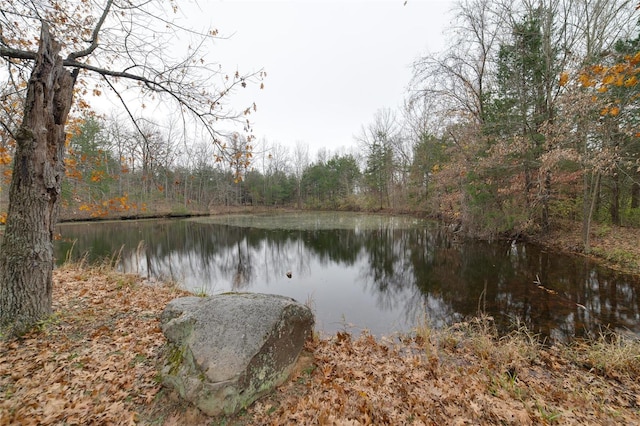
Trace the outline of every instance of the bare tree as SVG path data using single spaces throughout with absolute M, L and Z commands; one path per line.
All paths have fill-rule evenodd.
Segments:
M 298 209 L 302 209 L 302 193 L 301 191 L 302 179 L 304 172 L 310 164 L 309 145 L 301 141 L 296 141 L 293 153 L 293 171 L 296 181 L 296 191 L 297 205 Z
M 387 206 L 397 207 L 395 196 L 394 186 L 399 180 L 395 174 L 396 168 L 396 153 L 397 141 L 400 137 L 400 129 L 395 114 L 387 107 L 376 112 L 373 123 L 362 127 L 360 135 L 356 138 L 362 149 L 366 153 L 365 182 L 371 194 L 376 197 L 380 208 Z
M 288 172 L 290 168 L 290 155 L 289 148 L 278 142 L 274 142 L 268 149 L 269 155 L 268 157 L 270 161 L 269 162 L 267 168 L 264 172 L 268 175 L 271 175 L 282 172 Z
M 16 142 L 13 173 L 5 232 L 0 254 L 0 325 L 9 334 L 20 333 L 51 312 L 54 227 L 57 221 L 61 184 L 64 174 L 66 124 L 76 93 L 98 96 L 106 89 L 112 91 L 132 119 L 134 114 L 126 100 L 125 90 L 136 89 L 142 106 L 162 101 L 172 103 L 174 112 L 179 114 L 185 123 L 197 123 L 207 130 L 215 143 L 220 133 L 214 126 L 219 119 L 247 120 L 243 115 L 228 112 L 222 102 L 235 87 L 244 86 L 257 75 L 242 76 L 237 72 L 229 76 L 205 59 L 207 43 L 217 35 L 215 31 L 202 34 L 180 26 L 176 20 L 177 2 L 160 0 L 42 1 L 5 0 L 0 7 L 0 56 L 7 70 L 4 76 L 13 93 L 24 101 L 23 119 L 3 120 L 2 127 Z M 186 54 L 178 59 L 166 50 L 176 39 L 189 44 L 181 50 Z M 77 98 L 79 105 L 86 102 Z
M 486 103 L 493 84 L 493 73 L 496 50 L 499 42 L 501 16 L 496 12 L 494 2 L 487 0 L 464 0 L 457 6 L 455 23 L 452 29 L 452 40 L 455 40 L 445 52 L 428 55 L 417 60 L 414 65 L 414 77 L 412 83 L 414 96 L 431 98 L 432 106 L 437 106 L 437 110 L 430 113 L 439 113 L 440 117 L 449 121 L 472 119 L 480 123 L 484 122 L 486 111 Z

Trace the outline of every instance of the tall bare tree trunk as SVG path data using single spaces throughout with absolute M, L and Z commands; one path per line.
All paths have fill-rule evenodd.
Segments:
M 640 207 L 640 183 L 636 180 L 635 179 L 632 183 L 631 190 L 631 207 L 632 209 L 636 209 Z M 636 178 L 637 180 L 640 174 L 636 174 Z
M 589 180 L 586 169 L 584 172 L 584 184 L 583 215 L 582 233 L 583 241 L 583 250 L 585 254 L 589 254 L 591 252 L 590 241 L 590 235 L 593 215 L 597 201 L 599 197 L 599 191 L 601 176 L 600 172 L 594 172 L 591 178 L 591 183 Z
M 619 226 L 621 225 L 620 208 L 620 188 L 619 175 L 616 171 L 612 178 L 611 197 L 609 209 L 611 221 L 613 225 Z
M 65 69 L 60 54 L 60 45 L 52 38 L 47 24 L 43 22 L 38 54 L 27 88 L 27 95 L 22 123 L 15 136 L 17 144 L 14 159 L 12 180 L 9 193 L 9 206 L 4 238 L 0 252 L 0 326 L 8 327 L 9 334 L 21 333 L 38 321 L 51 313 L 52 299 L 53 242 L 54 228 L 57 220 L 61 183 L 64 173 L 65 135 L 65 124 L 73 97 L 73 88 L 77 71 L 71 73 Z
M 546 170 L 545 174 L 543 194 L 542 201 L 543 201 L 542 208 L 542 228 L 545 233 L 550 232 L 550 216 L 549 205 L 551 198 L 551 189 L 552 177 L 551 170 Z

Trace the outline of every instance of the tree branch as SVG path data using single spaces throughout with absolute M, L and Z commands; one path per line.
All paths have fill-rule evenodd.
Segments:
M 3 46 L 0 46 L 0 57 L 10 58 L 14 59 L 35 60 L 37 57 L 37 53 L 35 52 L 26 51 Z
M 126 102 L 122 97 L 120 93 L 112 84 L 108 79 L 106 75 L 102 75 L 103 78 L 113 91 L 119 99 L 125 110 L 132 121 L 134 126 L 138 132 L 147 143 L 148 141 L 147 137 L 140 127 L 137 121 L 130 110 Z
M 67 56 L 67 60 L 74 60 L 78 58 L 87 56 L 91 54 L 98 46 L 98 36 L 102 26 L 104 23 L 113 3 L 113 0 L 108 0 L 107 4 L 106 4 L 102 14 L 92 33 L 91 43 L 90 46 L 83 50 L 71 53 Z

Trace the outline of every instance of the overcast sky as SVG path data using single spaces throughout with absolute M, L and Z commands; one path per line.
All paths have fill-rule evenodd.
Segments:
M 250 100 L 255 100 L 259 110 L 251 117 L 256 137 L 292 147 L 298 141 L 308 143 L 313 154 L 320 146 L 334 151 L 351 146 L 362 125 L 372 122 L 376 111 L 385 107 L 394 109 L 402 105 L 411 76 L 411 62 L 424 53 L 443 49 L 442 31 L 450 22 L 451 0 L 409 0 L 405 5 L 403 0 L 369 1 L 241 1 L 237 0 L 219 1 L 198 1 L 201 10 L 194 19 L 196 25 L 211 26 L 230 38 L 219 41 L 211 52 L 225 70 L 247 72 L 263 69 L 267 72 L 264 90 L 248 90 L 233 95 L 233 102 L 241 105 Z

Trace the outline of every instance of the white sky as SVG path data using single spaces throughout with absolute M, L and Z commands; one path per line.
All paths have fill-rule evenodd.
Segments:
M 249 1 L 229 0 L 225 1 L 199 0 L 199 16 L 194 21 L 194 27 L 211 26 L 230 38 L 219 41 L 211 52 L 211 60 L 220 63 L 229 73 L 238 70 L 243 73 L 264 69 L 267 73 L 264 90 L 253 89 L 237 92 L 229 99 L 241 109 L 248 101 L 255 101 L 259 110 L 251 116 L 255 136 L 259 139 L 265 138 L 270 142 L 293 147 L 298 140 L 307 143 L 313 153 L 323 146 L 334 152 L 352 145 L 362 126 L 371 123 L 376 111 L 385 107 L 395 109 L 402 105 L 411 76 L 411 63 L 423 53 L 441 51 L 444 46 L 442 32 L 450 23 L 451 0 L 409 0 L 405 6 L 403 0 L 369 1 Z

